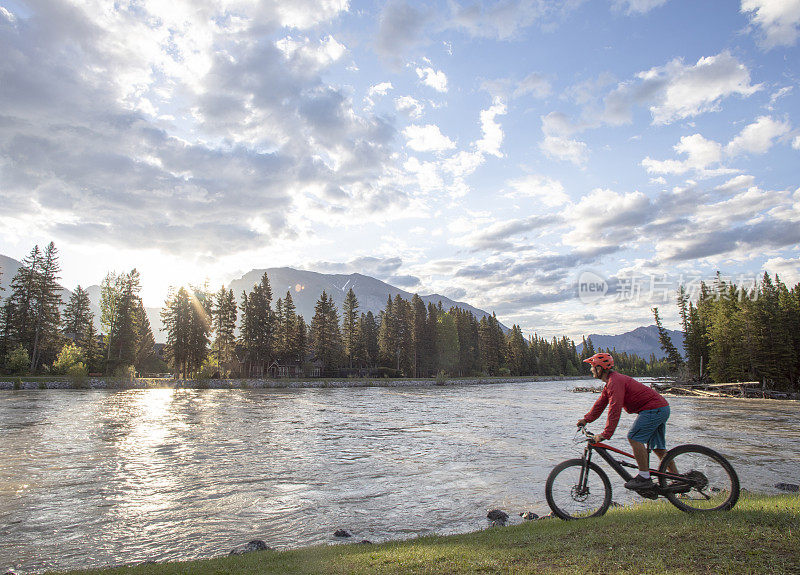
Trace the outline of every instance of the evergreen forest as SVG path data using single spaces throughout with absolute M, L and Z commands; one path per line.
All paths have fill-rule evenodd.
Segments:
M 140 295 L 139 272 L 108 273 L 100 286 L 100 334 L 96 329 L 88 292 L 79 285 L 63 302 L 57 249 L 52 242 L 42 250 L 35 245 L 11 281 L 9 294 L 0 293 L 0 372 L 7 374 L 98 375 L 129 377 L 168 373 L 177 378 L 271 377 L 427 377 L 589 375 L 583 360 L 598 351 L 611 351 L 619 371 L 641 377 L 685 373 L 718 381 L 769 380 L 781 389 L 797 390 L 800 356 L 800 284 L 791 289 L 766 274 L 760 284 L 749 289 L 718 280 L 711 286 L 702 285 L 694 301 L 682 287 L 677 300 L 685 334 L 685 355 L 676 350 L 661 324 L 657 309 L 653 309 L 667 356 L 662 360 L 595 348 L 585 337 L 580 355 L 574 342 L 565 336 L 546 339 L 535 334 L 526 337 L 517 324 L 505 332 L 494 314 L 479 318 L 467 310 L 424 303 L 416 293 L 410 300 L 389 297 L 380 313 L 362 312 L 352 288 L 340 310 L 324 290 L 309 321 L 297 313 L 291 293 L 273 294 L 267 274 L 248 292 L 237 294 L 223 286 L 215 292 L 207 286 L 185 286 L 171 290 L 162 311 L 167 344 L 157 346 Z

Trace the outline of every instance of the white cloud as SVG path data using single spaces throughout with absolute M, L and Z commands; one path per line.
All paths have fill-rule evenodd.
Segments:
M 614 8 L 619 10 L 624 9 L 629 14 L 643 14 L 657 7 L 661 6 L 667 2 L 667 0 L 614 0 Z
M 796 150 L 800 150 L 800 136 L 796 136 L 792 142 L 792 147 Z
M 391 82 L 384 82 L 371 86 L 368 91 L 368 95 L 371 97 L 376 95 L 385 96 L 388 92 L 388 91 L 393 89 L 393 86 Z
M 443 71 L 437 71 L 430 67 L 420 68 L 419 66 L 416 70 L 417 75 L 424 84 L 439 92 L 446 93 L 448 89 L 447 86 L 447 77 Z
M 558 112 L 552 112 L 542 117 L 542 131 L 545 136 L 539 147 L 548 157 L 571 162 L 579 166 L 583 166 L 587 160 L 588 146 L 583 142 L 569 137 L 580 129 L 573 124 L 567 116 Z
M 288 59 L 296 59 L 311 70 L 320 70 L 340 59 L 347 49 L 332 36 L 328 36 L 319 42 L 312 42 L 307 38 L 297 38 L 288 36 L 276 42 L 276 46 L 284 55 Z
M 427 152 L 440 152 L 455 148 L 456 144 L 446 136 L 442 134 L 439 127 L 435 125 L 428 124 L 423 126 L 417 125 L 411 125 L 404 129 L 402 133 L 406 136 L 408 147 L 416 151 Z
M 768 151 L 775 139 L 785 135 L 792 129 L 788 122 L 777 121 L 767 116 L 761 116 L 753 123 L 745 127 L 740 134 L 735 137 L 726 147 L 726 152 L 731 155 L 736 155 L 744 153 L 757 154 L 762 154 Z
M 683 174 L 690 170 L 695 170 L 702 173 L 706 171 L 708 167 L 721 161 L 722 157 L 722 147 L 719 143 L 709 140 L 698 134 L 685 136 L 673 147 L 677 153 L 688 155 L 687 159 L 682 161 L 676 160 L 667 160 L 661 161 L 652 159 L 648 156 L 640 164 L 646 168 L 647 172 L 653 174 Z
M 506 105 L 496 99 L 492 106 L 486 110 L 482 110 L 480 114 L 481 126 L 483 137 L 476 144 L 479 151 L 501 158 L 503 154 L 500 150 L 503 140 L 504 135 L 501 126 L 495 120 L 496 116 L 506 114 Z
M 642 192 L 618 193 L 608 189 L 594 189 L 576 204 L 568 204 L 562 212 L 564 219 L 572 224 L 572 228 L 564 237 L 565 243 L 587 250 L 597 250 L 601 248 L 618 247 L 637 236 L 639 227 L 651 220 L 653 216 L 653 210 L 650 200 Z
M 772 276 L 778 274 L 782 282 L 790 287 L 800 282 L 800 258 L 793 258 L 775 257 L 766 261 L 762 267 L 762 271 L 766 271 Z
M 514 97 L 518 97 L 526 95 L 531 95 L 537 98 L 544 98 L 550 95 L 552 91 L 552 88 L 549 80 L 540 74 L 535 73 L 531 73 L 518 84 L 513 93 Z
M 796 42 L 800 33 L 800 0 L 741 0 L 741 12 L 751 14 L 751 22 L 760 28 L 762 34 L 761 43 L 766 49 L 770 49 L 781 46 L 793 46 Z
M 540 144 L 540 148 L 548 157 L 571 162 L 578 166 L 583 166 L 587 160 L 588 150 L 587 144 L 584 142 L 563 137 L 553 136 L 546 136 Z
M 349 0 L 295 0 L 288 2 L 278 1 L 264 2 L 264 7 L 268 10 L 275 10 L 279 16 L 281 25 L 285 27 L 303 29 L 308 29 L 337 16 L 341 12 L 347 11 L 349 6 Z
M 755 183 L 755 178 L 751 175 L 741 174 L 732 178 L 723 184 L 714 189 L 727 195 L 731 195 L 753 187 Z
M 403 113 L 407 114 L 412 118 L 420 118 L 424 110 L 424 105 L 420 102 L 411 96 L 402 96 L 394 99 L 396 110 Z
M 530 175 L 523 178 L 516 179 L 508 181 L 508 185 L 512 187 L 514 191 L 504 195 L 510 198 L 526 197 L 539 200 L 547 206 L 555 207 L 567 203 L 569 199 L 565 192 L 563 185 L 559 181 L 544 176 L 536 175 Z
M 722 100 L 733 95 L 747 97 L 761 89 L 761 85 L 752 85 L 749 70 L 727 51 L 716 55 L 702 58 L 695 65 L 686 65 L 678 58 L 663 66 L 655 67 L 637 74 L 635 81 L 622 83 L 605 98 L 605 108 L 601 116 L 602 121 L 613 125 L 630 122 L 633 105 L 649 105 L 654 124 L 667 124 L 719 109 Z

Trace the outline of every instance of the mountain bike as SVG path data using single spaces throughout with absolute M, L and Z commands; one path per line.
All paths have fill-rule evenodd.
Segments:
M 686 512 L 705 512 L 732 509 L 738 500 L 740 491 L 739 479 L 734 469 L 725 457 L 711 449 L 700 445 L 688 444 L 674 447 L 667 452 L 657 470 L 650 470 L 655 485 L 638 491 L 641 496 L 653 499 L 663 496 L 679 509 Z M 545 488 L 546 499 L 554 515 L 565 520 L 592 517 L 603 515 L 611 505 L 612 489 L 608 475 L 591 459 L 595 452 L 626 482 L 634 477 L 624 468 L 638 469 L 635 463 L 616 458 L 612 453 L 635 459 L 633 455 L 607 444 L 594 442 L 594 434 L 581 427 L 578 433 L 582 433 L 586 442 L 582 458 L 571 459 L 558 464 L 548 476 Z

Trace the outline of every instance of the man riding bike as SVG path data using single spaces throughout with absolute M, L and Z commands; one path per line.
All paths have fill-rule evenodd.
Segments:
M 649 456 L 648 445 L 661 460 L 667 454 L 665 435 L 666 423 L 670 413 L 670 408 L 666 399 L 653 389 L 628 376 L 613 371 L 614 363 L 613 357 L 607 353 L 598 353 L 583 361 L 590 364 L 592 376 L 603 381 L 604 385 L 600 396 L 586 415 L 578 421 L 577 425 L 581 427 L 599 418 L 607 405 L 609 409 L 604 430 L 593 438 L 596 443 L 611 438 L 617 426 L 622 408 L 629 413 L 637 413 L 637 417 L 628 434 L 628 439 L 633 451 L 639 471 L 638 475 L 624 484 L 625 488 L 640 491 L 654 487 L 649 471 Z M 676 473 L 674 469 L 669 470 Z

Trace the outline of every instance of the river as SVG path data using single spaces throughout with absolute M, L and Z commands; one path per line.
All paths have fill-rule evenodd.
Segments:
M 579 456 L 582 446 L 574 441 L 574 422 L 587 411 L 597 395 L 566 391 L 592 382 L 556 381 L 450 387 L 253 390 L 183 390 L 75 391 L 61 390 L 0 392 L 0 567 L 24 572 L 218 556 L 251 539 L 262 539 L 276 550 L 332 542 L 335 529 L 346 528 L 355 540 L 382 541 L 434 533 L 466 532 L 486 527 L 486 511 L 503 508 L 517 522 L 522 511 L 547 514 L 543 485 L 551 467 L 563 459 Z M 800 483 L 800 402 L 671 397 L 672 413 L 668 428 L 668 445 L 691 442 L 705 444 L 729 456 L 746 490 L 772 493 L 776 482 Z M 626 447 L 625 433 L 634 416 L 624 414 L 612 444 Z M 611 470 L 615 500 L 624 503 L 633 500 Z

